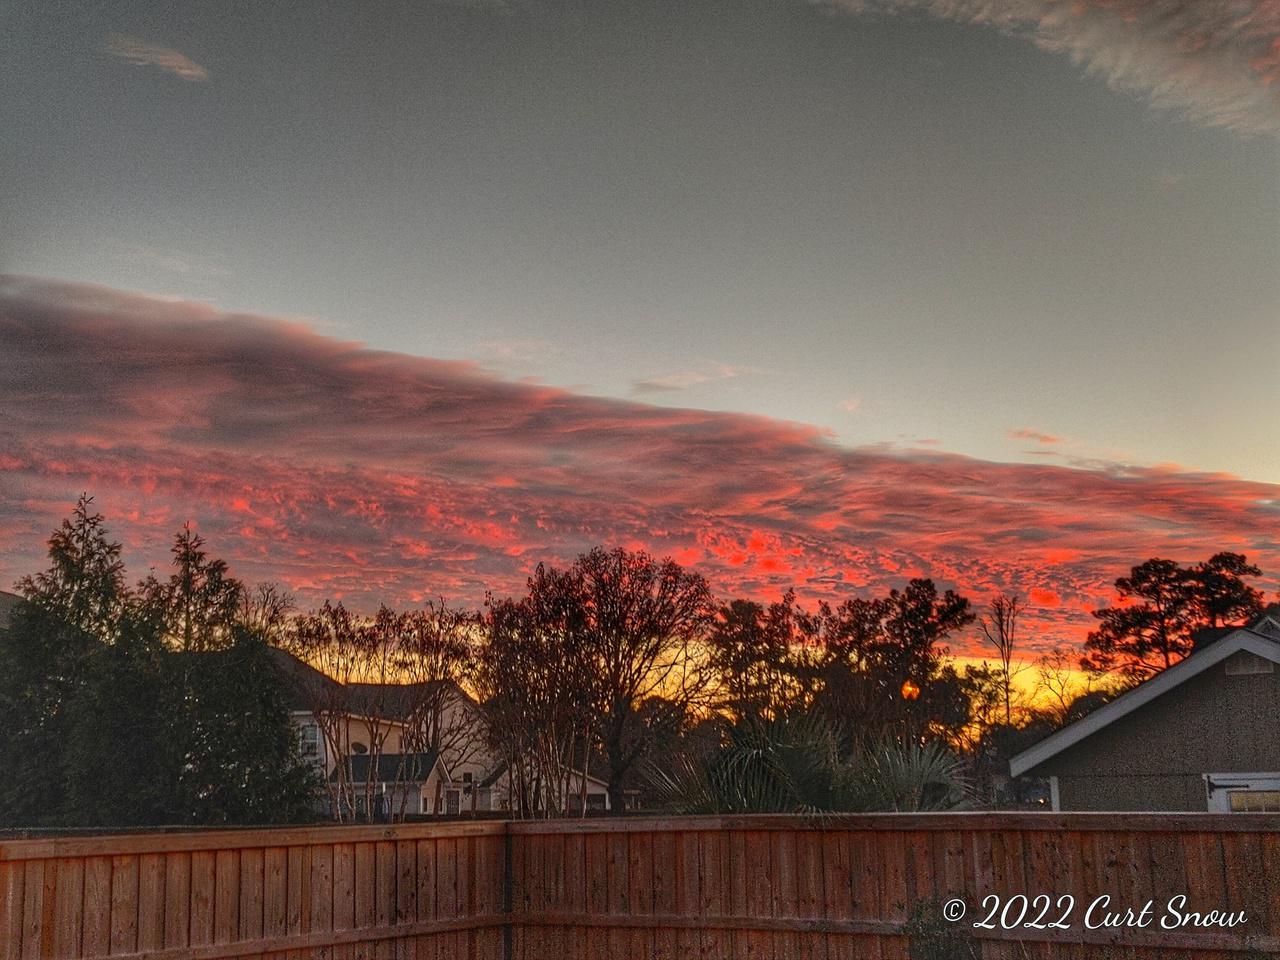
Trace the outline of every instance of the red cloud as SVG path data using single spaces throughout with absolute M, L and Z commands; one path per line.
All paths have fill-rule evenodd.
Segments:
M 282 579 L 310 603 L 332 596 L 364 608 L 437 596 L 478 603 L 486 588 L 515 592 L 538 560 L 563 562 L 595 544 L 639 545 L 698 567 L 721 594 L 774 598 L 791 585 L 808 601 L 882 590 L 920 572 L 980 600 L 1001 589 L 1031 596 L 1034 608 L 1026 623 L 1040 645 L 1081 637 L 1091 607 L 1110 601 L 1110 582 L 1134 563 L 1156 554 L 1190 562 L 1223 547 L 1245 552 L 1272 573 L 1280 569 L 1280 486 L 1230 477 L 1151 469 L 1088 470 L 983 462 L 951 454 L 841 448 L 816 427 L 753 416 L 647 406 L 499 379 L 471 365 L 381 352 L 323 337 L 297 324 L 95 288 L 10 279 L 0 286 L 0 574 L 8 583 L 42 563 L 44 540 L 82 489 L 96 495 L 138 576 L 149 562 L 165 562 L 170 535 L 189 518 L 244 579 Z

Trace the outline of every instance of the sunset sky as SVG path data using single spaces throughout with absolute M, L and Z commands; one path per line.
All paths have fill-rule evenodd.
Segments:
M 1153 554 L 1192 563 L 1221 548 L 1245 552 L 1275 579 L 1280 569 L 1280 4 L 1273 0 L 733 0 L 729 2 L 470 0 L 320 4 L 103 2 L 48 4 L 15 0 L 0 17 L 0 381 L 0 588 L 40 563 L 45 537 L 83 489 L 93 493 L 139 577 L 189 518 L 243 578 L 284 580 L 306 604 L 339 597 L 359 607 L 516 590 L 537 560 L 563 561 L 596 544 L 639 546 L 697 567 L 722 595 L 844 597 L 927 575 L 982 602 L 998 589 L 1028 595 L 1036 644 L 1079 640 L 1116 576 Z

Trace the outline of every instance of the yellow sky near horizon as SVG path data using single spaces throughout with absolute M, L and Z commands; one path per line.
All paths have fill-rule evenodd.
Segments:
M 1052 704 L 1052 698 L 1042 685 L 1037 661 L 1015 659 L 1010 667 L 1015 687 L 1030 706 L 1045 706 Z M 1088 673 L 1076 668 L 1071 668 L 1063 671 L 1066 689 L 1075 696 L 1090 690 Z M 999 665 L 993 658 L 954 655 L 946 660 L 956 665 L 960 670 L 985 664 L 992 666 Z M 1092 687 L 1098 687 L 1096 681 Z

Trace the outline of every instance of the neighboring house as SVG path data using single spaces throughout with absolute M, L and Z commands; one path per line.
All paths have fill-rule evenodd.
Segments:
M 506 764 L 491 755 L 485 745 L 483 718 L 477 703 L 456 684 L 341 684 L 288 652 L 274 648 L 271 654 L 286 685 L 291 720 L 297 732 L 301 754 L 313 761 L 326 781 L 335 787 L 343 778 L 351 785 L 359 810 L 369 793 L 379 798 L 380 813 L 453 816 L 511 810 L 519 804 Z M 575 770 L 557 790 L 568 793 L 554 806 L 572 813 L 581 813 L 584 794 L 588 812 L 609 809 L 607 782 Z M 342 756 L 347 759 L 347 777 L 337 770 Z M 316 715 L 318 706 L 323 704 L 324 721 Z M 423 712 L 422 703 L 429 701 L 434 708 Z
M 371 754 L 379 754 L 371 791 L 380 796 L 396 797 L 394 805 L 383 811 L 399 812 L 402 794 L 409 792 L 405 813 L 445 815 L 506 809 L 496 791 L 490 791 L 483 806 L 472 785 L 490 775 L 498 765 L 484 750 L 482 721 L 477 703 L 464 691 L 452 683 L 414 684 L 381 684 L 353 683 L 344 686 L 288 652 L 273 647 L 271 654 L 286 684 L 290 717 L 297 731 L 301 754 L 314 762 L 328 782 L 337 783 L 339 758 L 346 757 L 357 800 L 365 794 Z M 325 724 L 317 716 L 317 705 L 324 705 Z M 422 711 L 423 702 L 432 702 L 432 710 Z M 421 762 L 429 753 L 430 763 Z
M 1011 775 L 1048 778 L 1055 811 L 1280 811 L 1280 650 L 1280 609 L 1274 606 L 1251 625 L 1202 635 L 1190 656 L 1012 758 Z
M 459 815 L 456 791 L 450 790 L 450 774 L 441 761 L 438 751 L 432 750 L 423 753 L 404 753 L 379 754 L 375 768 L 370 755 L 352 754 L 346 761 L 348 781 L 354 786 L 356 813 L 363 816 L 372 800 L 376 817 L 386 818 L 401 815 L 431 813 L 440 796 L 445 794 L 451 798 L 451 805 L 439 812 L 449 815 Z M 328 775 L 331 783 L 338 782 L 339 772 L 336 768 Z M 374 774 L 371 782 L 371 768 Z
M 558 801 L 554 806 L 569 815 L 582 815 L 584 799 L 587 813 L 610 811 L 608 782 L 575 769 L 568 774 L 566 783 L 557 785 L 554 792 L 560 794 Z M 477 791 L 482 804 L 489 798 L 499 798 L 503 806 L 492 809 L 505 809 L 517 791 L 511 779 L 507 763 L 502 763 L 486 778 L 478 782 Z M 539 791 L 531 787 L 530 792 L 536 798 L 530 801 L 544 808 L 553 797 L 545 795 L 547 791 L 544 787 L 542 799 L 536 799 Z M 481 805 L 480 809 L 490 809 Z

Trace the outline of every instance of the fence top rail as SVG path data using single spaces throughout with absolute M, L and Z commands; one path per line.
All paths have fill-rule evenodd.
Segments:
M 322 844 L 435 839 L 481 836 L 501 836 L 507 834 L 507 821 L 486 820 L 473 822 L 354 825 L 321 824 L 308 826 L 209 828 L 69 836 L 29 836 L 10 839 L 0 838 L 0 862 L 51 858 L 300 846 Z
M 1280 833 L 1280 814 L 1212 813 L 1143 813 L 1129 812 L 1061 813 L 1024 811 L 983 811 L 967 812 L 795 815 L 791 814 L 605 817 L 570 820 L 511 821 L 510 830 L 513 834 L 671 832 L 722 830 L 777 831 L 962 831 L 1102 831 L 1179 833 L 1183 832 Z
M 745 830 L 750 831 L 1000 832 L 1009 831 L 1208 833 L 1280 833 L 1280 814 L 1142 813 L 1044 813 L 1020 811 L 988 812 L 794 815 L 645 816 L 529 821 L 486 821 L 438 824 L 356 825 L 312 825 L 301 827 L 219 828 L 95 835 L 0 838 L 0 862 L 51 858 L 298 846 L 321 844 L 436 839 L 482 836 L 593 833 L 652 833 Z

